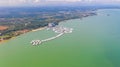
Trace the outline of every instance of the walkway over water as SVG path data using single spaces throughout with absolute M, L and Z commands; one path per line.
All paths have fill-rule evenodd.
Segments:
M 44 42 L 46 42 L 57 38 L 61 36 L 66 33 L 72 33 L 72 30 L 74 29 L 70 28 L 60 27 L 55 27 L 51 29 L 56 33 L 60 33 L 58 35 L 53 37 L 42 40 L 32 40 L 31 43 L 33 45 L 38 45 Z
M 55 39 L 63 35 L 65 33 L 61 33 L 56 36 L 43 40 L 40 40 L 43 42 Z

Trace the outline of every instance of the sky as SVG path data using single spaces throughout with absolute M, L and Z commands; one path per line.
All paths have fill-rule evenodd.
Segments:
M 74 4 L 78 4 L 82 3 L 85 4 L 99 4 L 97 3 L 102 4 L 120 4 L 120 0 L 0 0 L 0 6 L 37 6 L 50 5 L 65 5 Z

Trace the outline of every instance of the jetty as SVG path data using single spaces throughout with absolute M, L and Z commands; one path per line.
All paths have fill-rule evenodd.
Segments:
M 56 36 L 43 40 L 40 41 L 44 42 L 55 39 L 63 35 L 65 33 L 61 33 Z
M 32 40 L 30 43 L 34 46 L 41 44 L 44 42 L 46 42 L 57 38 L 67 33 L 72 33 L 73 29 L 71 28 L 69 28 L 58 26 L 51 28 L 48 30 L 52 29 L 55 33 L 58 33 L 58 35 L 52 37 L 42 40 Z

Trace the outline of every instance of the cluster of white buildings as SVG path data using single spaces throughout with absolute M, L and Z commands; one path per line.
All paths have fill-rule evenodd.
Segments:
M 68 28 L 60 26 L 61 27 L 58 26 L 56 27 L 54 27 L 53 30 L 55 33 L 72 33 L 73 29 L 72 28 Z
M 31 43 L 34 47 L 35 46 L 41 44 L 43 42 L 40 40 L 32 40 Z

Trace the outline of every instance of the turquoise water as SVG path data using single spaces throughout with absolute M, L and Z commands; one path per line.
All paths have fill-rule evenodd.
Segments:
M 112 9 L 108 10 L 100 10 L 98 11 L 99 15 L 97 16 L 88 17 L 81 20 L 79 19 L 70 20 L 61 22 L 60 26 L 64 26 L 74 28 L 73 33 L 69 34 L 66 34 L 54 40 L 46 42 L 41 45 L 37 46 L 32 46 L 30 43 L 31 40 L 36 39 L 45 39 L 53 36 L 58 34 L 53 33 L 55 32 L 45 30 L 34 32 L 30 32 L 17 37 L 18 38 L 13 39 L 6 43 L 1 44 L 0 47 L 0 67 L 120 67 L 120 43 L 120 19 L 119 20 L 120 14 L 120 10 L 116 9 L 112 10 Z M 110 14 L 110 16 L 107 16 L 107 14 Z

